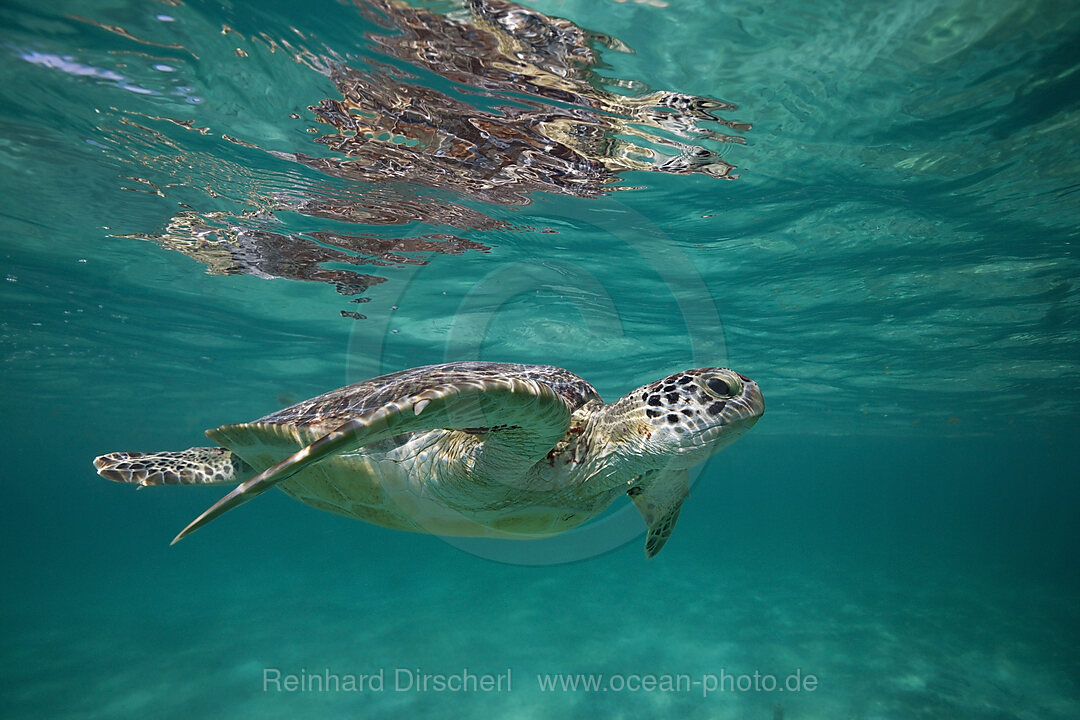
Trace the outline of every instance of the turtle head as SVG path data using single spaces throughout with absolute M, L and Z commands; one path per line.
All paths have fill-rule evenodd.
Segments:
M 721 368 L 699 368 L 681 372 L 637 389 L 617 403 L 624 419 L 641 434 L 642 452 L 662 460 L 665 467 L 684 468 L 696 465 L 731 443 L 752 427 L 764 412 L 764 402 L 758 384 L 733 370 Z

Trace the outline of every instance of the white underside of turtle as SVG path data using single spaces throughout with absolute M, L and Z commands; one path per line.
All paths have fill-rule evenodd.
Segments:
M 667 541 L 689 490 L 688 471 L 746 432 L 765 411 L 757 383 L 729 369 L 707 368 L 687 370 L 642 387 L 607 405 L 584 379 L 557 367 L 478 362 L 464 362 L 420 367 L 356 383 L 297 404 L 248 423 L 221 426 L 206 433 L 218 446 L 157 453 L 113 452 L 93 461 L 101 477 L 135 485 L 237 485 L 234 489 L 185 528 L 173 543 L 224 513 L 274 486 L 312 507 L 391 528 L 438 535 L 525 539 L 545 537 L 569 530 L 599 515 L 621 495 L 629 495 L 648 527 L 646 554 L 652 558 Z

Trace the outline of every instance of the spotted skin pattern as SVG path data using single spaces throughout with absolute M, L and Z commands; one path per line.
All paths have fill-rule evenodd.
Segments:
M 700 463 L 747 431 L 765 411 L 758 385 L 741 374 L 722 368 L 690 369 L 642 387 L 608 405 L 584 379 L 557 367 L 475 362 L 465 362 L 415 368 L 352 384 L 244 424 L 223 426 L 206 434 L 223 447 L 159 453 L 110 453 L 94 460 L 99 474 L 111 480 L 139 485 L 188 484 L 236 484 L 232 491 L 187 527 L 177 539 L 274 486 L 310 506 L 392 528 L 446 535 L 526 538 L 550 536 L 593 519 L 624 493 L 636 505 L 648 527 L 646 556 L 653 557 L 669 538 L 688 490 L 688 468 Z
M 135 484 L 140 486 L 175 485 L 227 484 L 236 482 L 238 477 L 253 473 L 253 468 L 226 448 L 200 447 L 177 452 L 142 453 L 138 452 L 118 452 L 96 458 L 94 462 L 99 474 L 113 481 Z
M 723 378 L 711 377 L 703 382 L 696 382 L 707 375 L 707 370 L 690 370 L 653 383 L 642 388 L 639 398 L 647 406 L 645 411 L 648 418 L 671 425 L 679 432 L 687 432 L 710 422 L 710 418 L 720 416 L 726 408 L 727 400 L 731 395 L 731 388 Z M 744 382 L 749 379 L 739 375 Z

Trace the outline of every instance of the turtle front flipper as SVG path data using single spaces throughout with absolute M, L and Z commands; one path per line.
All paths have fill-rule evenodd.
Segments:
M 109 480 L 141 486 L 174 485 L 216 485 L 235 484 L 255 470 L 229 450 L 217 447 L 199 447 L 176 452 L 143 453 L 139 452 L 114 452 L 95 458 L 94 463 L 99 475 Z
M 689 493 L 689 471 L 685 469 L 666 471 L 654 471 L 645 475 L 640 484 L 634 486 L 627 493 L 647 524 L 648 530 L 645 547 L 647 558 L 651 559 L 663 548 L 670 536 L 680 513 L 682 504 Z
M 474 376 L 460 373 L 463 377 L 426 388 L 414 386 L 399 399 L 366 411 L 240 485 L 198 517 L 174 538 L 175 543 L 222 514 L 246 502 L 311 465 L 335 454 L 349 452 L 396 435 L 440 429 L 483 433 L 487 438 L 473 468 L 473 475 L 479 478 L 490 478 L 511 484 L 548 453 L 569 430 L 572 408 L 550 385 L 533 379 Z

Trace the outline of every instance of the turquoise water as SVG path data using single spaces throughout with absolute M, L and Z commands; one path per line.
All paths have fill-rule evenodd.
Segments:
M 1079 219 L 1080 11 L 1068 2 L 548 2 L 528 22 L 502 5 L 467 11 L 453 2 L 383 3 L 6 3 L 0 10 L 0 233 L 5 480 L 0 706 L 9 718 L 284 717 L 1074 718 L 1080 716 L 1080 588 L 1076 436 L 1080 401 Z M 560 542 L 473 544 L 402 533 L 328 515 L 271 492 L 171 548 L 170 538 L 222 494 L 221 488 L 135 490 L 97 478 L 89 461 L 104 451 L 178 449 L 201 443 L 204 428 L 255 418 L 339 385 L 410 366 L 467 359 L 556 364 L 583 375 L 609 400 L 687 366 L 729 365 L 760 383 L 769 409 L 751 433 L 705 465 L 664 552 L 646 562 L 639 519 L 617 511 Z M 598 690 L 541 687 L 558 673 L 597 676 Z M 479 678 L 460 691 L 419 686 L 422 674 Z M 369 678 L 364 690 L 313 688 L 325 676 Z M 273 672 L 309 679 L 298 691 L 275 685 Z

